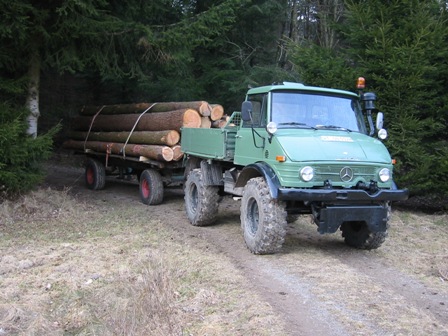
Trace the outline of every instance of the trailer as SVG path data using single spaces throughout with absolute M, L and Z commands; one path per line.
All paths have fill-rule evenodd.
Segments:
M 157 205 L 163 203 L 164 189 L 168 187 L 181 187 L 185 181 L 183 161 L 163 162 L 142 157 L 137 158 L 129 157 L 124 158 L 119 155 L 101 153 L 88 150 L 83 153 L 79 152 L 76 154 L 82 154 L 86 156 L 85 165 L 85 175 L 84 173 L 85 185 L 92 190 L 100 190 L 105 188 L 107 180 L 111 181 L 113 177 L 120 180 L 136 181 L 139 185 L 139 193 L 142 203 L 149 205 Z
M 88 189 L 99 190 L 105 187 L 106 177 L 114 177 L 120 179 L 138 181 L 141 199 L 144 204 L 155 205 L 162 203 L 165 187 L 180 187 L 185 180 L 183 155 L 180 144 L 180 128 L 212 127 L 212 122 L 219 120 L 223 117 L 224 111 L 221 105 L 217 104 L 212 105 L 205 101 L 187 101 L 183 102 L 169 102 L 141 103 L 95 106 L 84 106 L 72 121 L 72 125 L 63 146 L 74 151 L 86 157 L 85 168 L 85 182 Z

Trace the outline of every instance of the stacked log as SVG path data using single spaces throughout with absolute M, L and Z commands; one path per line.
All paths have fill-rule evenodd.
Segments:
M 174 152 L 172 148 L 167 146 L 147 145 L 129 144 L 93 141 L 85 141 L 68 140 L 64 143 L 67 148 L 78 149 L 82 149 L 87 148 L 87 149 L 102 153 L 106 153 L 120 155 L 122 154 L 136 157 L 142 156 L 151 159 L 159 161 L 172 161 L 174 156 Z
M 94 141 L 110 141 L 119 143 L 123 143 L 127 141 L 131 143 L 173 146 L 180 142 L 180 135 L 178 131 L 174 130 L 168 130 L 166 131 L 147 131 L 125 132 L 91 132 L 89 133 L 85 131 L 73 131 L 69 132 L 69 138 L 75 140 L 83 140 L 87 139 Z
M 125 104 L 98 106 L 84 106 L 77 117 L 72 121 L 72 129 L 68 135 L 69 139 L 64 144 L 65 148 L 118 155 L 134 157 L 141 157 L 164 162 L 179 161 L 183 158 L 180 144 L 181 128 L 198 128 L 223 127 L 227 121 L 222 105 L 209 103 L 205 101 L 192 101 L 190 102 L 172 102 Z
M 104 132 L 117 131 L 152 131 L 173 130 L 180 131 L 181 127 L 199 128 L 201 124 L 201 116 L 196 110 L 190 109 L 183 109 L 173 111 L 156 113 L 136 114 L 96 115 L 96 117 L 86 116 L 79 116 L 74 119 L 73 124 L 73 130 L 87 130 Z

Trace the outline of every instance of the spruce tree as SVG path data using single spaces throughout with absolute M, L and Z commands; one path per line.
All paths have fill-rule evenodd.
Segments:
M 396 180 L 405 186 L 409 187 L 414 194 L 441 193 L 448 193 L 448 184 L 439 182 L 448 178 L 447 164 L 448 150 L 446 144 L 446 119 L 447 103 L 446 81 L 447 69 L 444 61 L 448 55 L 448 49 L 446 41 L 448 34 L 446 17 L 438 1 L 396 0 L 388 1 L 371 0 L 367 1 L 349 1 L 347 10 L 346 34 L 350 55 L 357 68 L 362 69 L 370 84 L 369 88 L 378 93 L 378 105 L 387 115 L 387 126 L 390 136 L 387 143 L 398 163 L 396 167 Z
M 401 187 L 408 187 L 414 195 L 431 193 L 441 195 L 448 195 L 448 184 L 439 182 L 448 180 L 448 149 L 446 137 L 447 125 L 448 92 L 446 90 L 448 76 L 446 62 L 448 51 L 447 41 L 448 29 L 446 10 L 439 1 L 397 0 L 384 1 L 376 0 L 347 0 L 345 4 L 345 18 L 339 22 L 334 22 L 333 26 L 339 33 L 341 40 L 338 48 L 330 48 L 320 45 L 313 39 L 290 44 L 290 59 L 305 82 L 313 85 L 337 87 L 353 89 L 353 79 L 361 75 L 367 79 L 368 90 L 376 92 L 378 98 L 377 105 L 386 115 L 385 126 L 389 132 L 389 137 L 386 143 L 397 162 L 395 169 L 395 179 Z
M 46 159 L 51 155 L 53 136 L 58 131 L 58 127 L 54 127 L 49 133 L 32 138 L 26 135 L 27 126 L 26 119 L 27 111 L 23 109 L 19 110 L 6 103 L 0 103 L 0 202 L 6 197 L 10 197 L 22 192 L 26 192 L 42 181 L 44 174 L 41 165 L 42 161 Z
M 40 80 L 42 71 L 75 74 L 81 76 L 94 76 L 104 83 L 110 81 L 123 85 L 132 81 L 138 85 L 164 81 L 163 74 L 173 73 L 168 83 L 172 92 L 183 92 L 178 87 L 190 88 L 192 81 L 188 77 L 192 60 L 192 51 L 208 43 L 223 32 L 229 29 L 243 0 L 230 0 L 220 1 L 201 11 L 195 11 L 196 1 L 171 1 L 167 0 L 147 1 L 131 0 L 126 2 L 113 0 L 50 0 L 46 1 L 28 0 L 9 1 L 0 0 L 0 39 L 2 46 L 0 53 L 0 101 L 7 103 L 1 112 L 0 129 L 2 136 L 1 190 L 19 191 L 31 187 L 24 176 L 28 175 L 30 181 L 37 182 L 39 173 L 36 163 L 48 156 L 50 147 L 48 141 L 52 134 L 40 138 L 37 126 L 39 116 Z M 18 143 L 23 144 L 23 151 L 11 146 Z M 37 141 L 31 143 L 28 134 Z M 17 181 L 25 181 L 18 186 Z

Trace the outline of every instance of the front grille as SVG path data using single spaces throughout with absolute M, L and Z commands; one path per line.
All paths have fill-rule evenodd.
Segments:
M 356 180 L 363 179 L 367 182 L 375 178 L 376 174 L 376 167 L 368 166 L 344 165 L 326 165 L 324 166 L 314 166 L 315 170 L 315 174 L 314 181 L 318 182 L 322 182 L 327 180 L 331 180 L 335 182 L 341 181 L 340 173 L 343 168 L 348 167 L 353 171 L 353 176 L 352 181 Z

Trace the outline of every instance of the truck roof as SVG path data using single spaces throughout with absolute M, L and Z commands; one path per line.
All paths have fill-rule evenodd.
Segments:
M 248 95 L 252 94 L 256 94 L 279 90 L 294 90 L 307 91 L 338 94 L 346 95 L 357 96 L 357 94 L 353 92 L 344 90 L 334 89 L 319 87 L 311 86 L 307 86 L 301 83 L 289 82 L 283 82 L 281 83 L 277 83 L 270 85 L 254 88 L 249 89 L 247 93 Z

